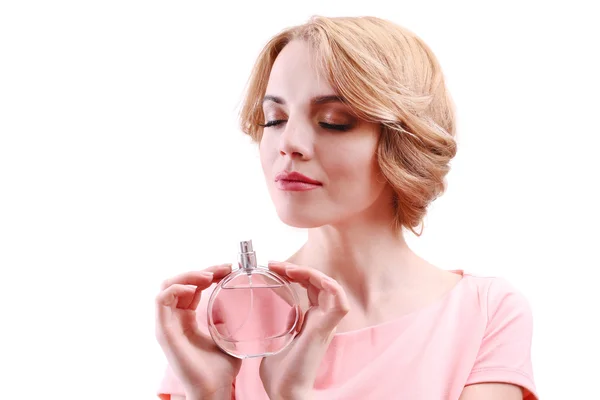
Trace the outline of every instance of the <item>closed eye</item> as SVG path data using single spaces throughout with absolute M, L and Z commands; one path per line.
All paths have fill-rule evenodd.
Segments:
M 268 121 L 268 122 L 264 124 L 259 124 L 261 123 L 257 124 L 262 127 L 266 128 L 278 125 L 284 122 L 287 122 L 284 120 L 271 120 L 273 121 Z
M 353 125 L 351 124 L 337 125 L 339 124 L 329 124 L 324 122 L 320 122 L 319 125 L 326 129 L 338 131 L 347 131 L 351 129 Z
M 346 124 L 342 125 L 338 124 L 331 124 L 323 122 L 319 122 L 320 126 L 326 129 L 338 131 L 347 131 L 351 129 L 352 128 L 352 124 Z M 276 126 L 288 121 L 285 120 L 273 120 L 261 125 L 260 122 L 258 125 L 265 128 Z

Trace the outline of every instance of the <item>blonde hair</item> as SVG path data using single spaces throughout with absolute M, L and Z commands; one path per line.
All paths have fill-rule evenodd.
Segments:
M 416 232 L 414 228 L 422 224 L 428 205 L 445 191 L 445 178 L 450 168 L 449 163 L 456 153 L 454 106 L 445 84 L 441 68 L 435 56 L 428 46 L 412 32 L 389 21 L 374 17 L 333 17 L 313 16 L 304 24 L 285 29 L 271 39 L 261 51 L 250 76 L 240 115 L 241 130 L 260 143 L 263 129 L 259 124 L 264 122 L 262 102 L 274 61 L 286 44 L 297 39 L 306 41 L 314 52 L 317 65 L 324 73 L 329 83 L 361 119 L 381 124 L 382 129 L 377 156 L 382 173 L 394 191 L 394 226 L 398 229 L 405 227 L 419 237 L 423 231 Z

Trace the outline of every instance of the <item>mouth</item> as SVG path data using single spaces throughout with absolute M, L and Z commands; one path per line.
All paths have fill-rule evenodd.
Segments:
M 297 172 L 282 172 L 276 176 L 275 181 L 278 188 L 285 191 L 304 191 L 316 189 L 322 186 L 322 183 L 318 181 L 301 174 Z

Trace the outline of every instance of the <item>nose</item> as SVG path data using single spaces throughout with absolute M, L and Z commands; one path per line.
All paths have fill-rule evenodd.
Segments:
M 295 122 L 290 118 L 286 124 L 283 132 L 280 138 L 279 149 L 280 155 L 303 160 L 308 160 L 312 158 L 314 153 L 314 137 L 311 127 Z

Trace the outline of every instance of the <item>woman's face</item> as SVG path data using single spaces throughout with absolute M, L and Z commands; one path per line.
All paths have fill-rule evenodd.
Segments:
M 275 61 L 269 80 L 263 105 L 266 125 L 260 144 L 261 162 L 270 194 L 280 218 L 284 223 L 295 227 L 310 228 L 339 223 L 353 217 L 373 212 L 375 208 L 382 208 L 377 201 L 390 194 L 384 190 L 387 186 L 378 166 L 376 154 L 379 136 L 379 125 L 359 120 L 346 105 L 335 98 L 337 94 L 311 64 L 311 50 L 304 41 L 291 41 L 282 51 Z M 307 178 L 295 176 L 290 173 L 299 173 Z

